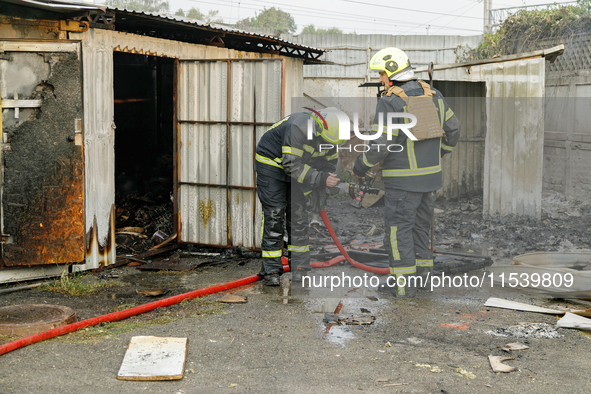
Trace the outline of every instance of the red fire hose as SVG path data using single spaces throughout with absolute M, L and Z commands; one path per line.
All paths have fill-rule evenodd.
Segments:
M 389 268 L 380 268 L 374 267 L 360 263 L 354 260 L 348 255 L 346 251 L 341 244 L 336 235 L 330 223 L 325 210 L 320 212 L 320 215 L 324 223 L 337 247 L 343 256 L 339 256 L 332 259 L 327 262 L 315 262 L 311 263 L 312 268 L 328 267 L 344 260 L 347 260 L 349 263 L 358 268 L 366 271 L 378 274 L 390 274 Z
M 165 307 L 176 304 L 182 301 L 200 297 L 252 283 L 263 278 L 262 276 L 252 275 L 243 278 L 216 285 L 207 287 L 142 305 L 121 311 L 108 314 L 88 319 L 49 330 L 13 341 L 0 346 L 0 355 L 2 355 L 22 347 L 58 336 L 62 335 L 101 323 L 117 321 L 161 307 Z M 284 266 L 284 272 L 289 271 L 289 266 Z
M 170 306 L 178 303 L 182 301 L 200 297 L 252 283 L 263 278 L 257 275 L 252 275 L 244 278 L 235 280 L 220 284 L 211 286 L 149 303 L 128 309 L 88 319 L 22 338 L 0 346 L 0 356 L 22 347 L 38 342 L 59 336 L 91 326 L 103 323 L 116 321 L 153 310 L 157 308 Z M 369 266 L 358 262 L 352 259 L 347 253 L 338 239 L 329 221 L 325 209 L 320 214 L 332 238 L 342 255 L 334 258 L 326 262 L 315 262 L 310 265 L 315 268 L 328 267 L 345 260 L 354 266 L 363 270 L 379 274 L 390 274 L 389 268 L 378 268 Z M 290 271 L 286 258 L 282 258 L 284 272 Z

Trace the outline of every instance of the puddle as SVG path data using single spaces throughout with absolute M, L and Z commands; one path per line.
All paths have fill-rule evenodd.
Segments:
M 345 347 L 346 342 L 355 338 L 353 334 L 347 326 L 332 325 L 329 331 L 325 334 L 325 338 L 328 342 L 339 345 Z

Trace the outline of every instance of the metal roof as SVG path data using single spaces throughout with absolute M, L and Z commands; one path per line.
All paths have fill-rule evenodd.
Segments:
M 4 2 L 13 4 L 13 10 L 5 9 L 2 13 L 27 18 L 27 14 L 23 15 L 23 10 L 33 9 L 45 12 L 42 16 L 37 12 L 34 19 L 74 17 L 88 21 L 91 28 L 105 28 L 118 31 L 191 43 L 224 47 L 242 51 L 270 53 L 292 57 L 302 58 L 309 62 L 319 62 L 318 58 L 324 54 L 325 50 L 296 43 L 272 36 L 247 31 L 220 24 L 213 24 L 193 19 L 171 15 L 121 9 L 104 6 L 52 0 L 1 0 Z

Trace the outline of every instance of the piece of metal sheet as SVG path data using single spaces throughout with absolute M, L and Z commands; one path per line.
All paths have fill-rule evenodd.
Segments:
M 541 217 L 541 203 L 543 159 L 544 124 L 545 60 L 542 56 L 536 58 L 520 59 L 497 63 L 474 65 L 468 68 L 460 67 L 437 71 L 436 80 L 444 81 L 484 82 L 486 95 L 486 127 L 483 190 L 483 213 L 488 216 L 502 216 L 511 214 L 537 217 Z M 456 113 L 469 112 L 470 100 L 463 100 L 464 104 L 452 109 Z M 419 73 L 419 77 L 425 77 L 426 73 Z
M 258 134 L 269 128 L 269 125 L 280 119 L 284 103 L 284 83 L 283 72 L 285 63 L 282 59 L 246 60 L 230 60 L 221 61 L 193 60 L 181 61 L 180 74 L 179 112 L 180 136 L 181 241 L 222 246 L 243 246 L 253 248 L 258 247 L 256 228 L 260 223 L 255 187 L 254 158 Z M 218 103 L 217 107 L 200 105 L 194 98 L 209 96 Z M 220 77 L 216 92 L 210 88 L 216 85 L 210 79 Z M 220 228 L 223 212 L 227 215 L 225 227 Z M 210 227 L 208 222 L 214 215 L 216 222 Z M 211 193 L 221 199 L 213 203 Z M 199 84 L 195 83 L 197 76 L 202 76 Z M 224 89 L 226 94 L 219 94 Z M 204 213 L 212 213 L 211 217 Z
M 181 205 L 180 209 L 181 221 L 181 241 L 210 245 L 227 246 L 228 221 L 227 208 L 227 192 L 226 188 L 186 185 L 180 185 L 180 197 Z

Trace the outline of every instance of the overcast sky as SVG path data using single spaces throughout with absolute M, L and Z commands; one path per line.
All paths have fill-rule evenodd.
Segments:
M 406 1 L 350 0 L 300 0 L 296 2 L 285 0 L 274 1 L 268 0 L 170 0 L 172 13 L 181 8 L 185 10 L 195 7 L 205 14 L 210 10 L 218 10 L 225 23 L 234 23 L 239 19 L 255 16 L 257 11 L 275 6 L 289 13 L 294 17 L 299 33 L 303 27 L 309 24 L 324 28 L 339 27 L 344 33 L 410 35 L 418 34 L 453 35 L 475 35 L 482 34 L 483 26 L 483 0 L 428 0 Z M 493 0 L 493 9 L 528 5 L 553 4 L 545 0 Z

